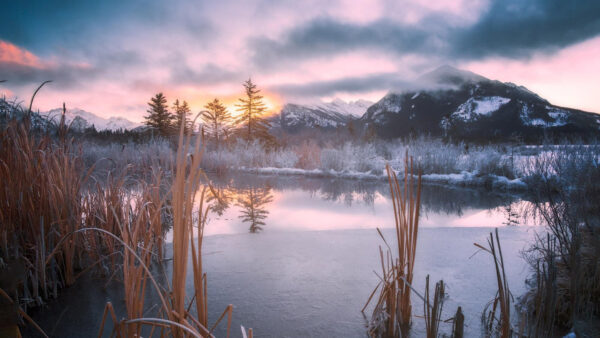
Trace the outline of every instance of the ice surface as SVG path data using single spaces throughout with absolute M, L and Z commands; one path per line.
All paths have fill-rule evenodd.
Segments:
M 267 206 L 269 212 L 264 231 L 257 233 L 248 233 L 248 226 L 239 220 L 239 208 L 232 205 L 222 216 L 211 215 L 206 227 L 203 251 L 204 269 L 207 274 L 209 323 L 213 324 L 228 304 L 234 304 L 232 337 L 240 337 L 239 325 L 253 328 L 255 335 L 267 337 L 365 337 L 364 319 L 360 311 L 378 281 L 373 271 L 380 270 L 378 247 L 383 244 L 375 229 L 381 228 L 387 240 L 393 243 L 394 234 L 392 213 L 387 183 L 382 181 L 363 182 L 348 180 L 246 175 L 215 179 L 215 189 L 227 187 L 231 196 L 238 196 L 250 187 L 272 187 L 273 202 Z M 451 318 L 460 304 L 466 317 L 465 337 L 479 336 L 481 311 L 496 292 L 495 273 L 489 257 L 483 251 L 471 257 L 476 251 L 473 242 L 484 244 L 492 229 L 498 225 L 509 285 L 515 297 L 524 293 L 528 268 L 520 256 L 520 250 L 526 248 L 535 231 L 543 231 L 542 227 L 502 226 L 504 218 L 500 206 L 507 204 L 517 208 L 522 202 L 517 197 L 472 189 L 424 186 L 422 195 L 423 207 L 417 249 L 414 287 L 422 294 L 426 275 L 430 274 L 432 283 L 444 278 L 449 296 L 441 318 Z M 33 317 L 43 328 L 57 336 L 90 336 L 96 334 L 106 301 L 112 301 L 120 318 L 125 313 L 121 283 L 116 280 L 104 287 L 105 280 L 89 278 L 84 288 L 79 286 L 64 289 L 58 300 L 49 302 L 48 308 Z M 424 336 L 421 303 L 414 297 L 413 337 Z M 151 297 L 146 302 L 148 317 L 152 315 L 158 300 Z M 225 325 L 220 325 L 216 333 L 217 338 L 225 336 Z M 449 334 L 451 324 L 441 323 L 441 332 Z M 192 279 L 188 277 L 187 294 L 192 295 Z M 110 332 L 112 324 L 109 320 L 105 332 Z M 164 272 L 170 276 L 170 262 Z M 163 272 L 156 268 L 155 273 L 161 276 Z M 166 256 L 171 257 L 168 246 Z
M 214 236 L 205 238 L 205 266 L 208 276 L 209 305 L 212 318 L 229 304 L 234 304 L 234 327 L 252 327 L 255 333 L 267 337 L 365 337 L 364 319 L 360 311 L 379 280 L 372 271 L 380 271 L 378 247 L 383 244 L 375 230 L 345 230 L 340 231 L 288 232 Z M 462 307 L 465 318 L 465 337 L 480 336 L 480 317 L 486 303 L 493 298 L 497 289 L 494 269 L 489 256 L 482 252 L 471 257 L 476 251 L 473 242 L 484 244 L 492 228 L 422 228 L 419 233 L 413 286 L 422 293 L 427 273 L 433 283 L 442 278 L 447 285 L 446 291 L 449 297 L 445 304 L 442 319 L 452 317 L 458 305 Z M 534 232 L 532 228 L 506 227 L 499 230 L 509 286 L 516 297 L 526 291 L 524 281 L 528 274 L 528 269 L 519 252 L 526 247 Z M 424 336 L 423 318 L 414 317 L 422 315 L 422 304 L 413 295 L 413 337 Z M 452 324 L 441 322 L 440 331 L 449 335 Z M 387 241 L 394 239 L 394 229 L 383 229 Z

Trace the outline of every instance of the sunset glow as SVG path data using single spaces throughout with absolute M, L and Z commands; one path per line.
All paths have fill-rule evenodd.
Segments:
M 37 96 L 36 107 L 42 111 L 60 106 L 63 101 L 70 107 L 78 107 L 102 116 L 123 116 L 135 121 L 142 121 L 150 96 L 163 91 L 171 103 L 177 98 L 190 102 L 193 111 L 200 111 L 207 102 L 217 96 L 235 115 L 234 102 L 243 95 L 242 82 L 250 76 L 265 94 L 270 112 L 275 114 L 286 102 L 311 102 L 341 98 L 347 100 L 365 99 L 376 101 L 402 83 L 444 64 L 470 70 L 492 79 L 513 82 L 531 89 L 554 104 L 600 113 L 595 81 L 600 75 L 599 53 L 600 41 L 594 23 L 581 20 L 571 26 L 561 15 L 575 11 L 590 12 L 596 8 L 557 9 L 537 1 L 525 8 L 518 2 L 506 4 L 493 1 L 445 1 L 426 4 L 412 0 L 399 5 L 386 1 L 343 1 L 306 3 L 294 5 L 256 0 L 240 3 L 230 0 L 218 3 L 177 1 L 168 5 L 160 2 L 145 4 L 142 12 L 137 5 L 106 1 L 94 5 L 60 6 L 50 13 L 31 5 L 29 21 L 19 20 L 12 16 L 2 18 L 4 25 L 0 31 L 0 74 L 5 83 L 0 84 L 0 93 L 25 101 L 41 81 L 54 80 Z M 493 29 L 501 19 L 507 35 Z M 14 3 L 9 6 L 20 12 L 25 5 Z M 524 32 L 519 39 L 510 40 L 514 32 Z M 150 23 L 144 15 L 154 15 L 159 19 Z M 516 17 L 511 11 L 519 11 L 523 17 Z M 549 34 L 564 34 L 550 40 Z M 222 16 L 232 20 L 218 20 Z

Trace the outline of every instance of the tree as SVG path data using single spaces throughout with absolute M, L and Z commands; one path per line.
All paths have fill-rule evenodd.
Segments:
M 216 98 L 213 101 L 204 106 L 207 110 L 202 113 L 202 118 L 205 123 L 205 130 L 208 137 L 214 141 L 216 149 L 219 150 L 219 145 L 225 138 L 228 132 L 229 126 L 232 118 L 230 113 L 224 105 Z
M 190 132 L 192 126 L 191 125 L 192 121 L 190 120 L 191 110 L 187 102 L 185 100 L 181 104 L 177 98 L 173 105 L 174 113 L 174 126 L 175 130 L 179 131 L 181 127 L 182 121 L 184 125 L 184 131 L 186 134 Z
M 145 118 L 145 124 L 152 128 L 157 130 L 161 136 L 165 136 L 169 135 L 172 130 L 172 126 L 173 116 L 168 110 L 167 105 L 167 100 L 163 93 L 159 93 L 154 96 L 148 104 L 151 107 L 147 110 L 148 114 Z
M 238 132 L 248 142 L 258 140 L 267 145 L 275 145 L 275 138 L 269 133 L 270 123 L 263 116 L 266 112 L 266 106 L 263 101 L 263 97 L 255 84 L 249 78 L 243 85 L 245 89 L 246 98 L 239 98 L 240 103 L 236 105 L 238 107 L 237 111 L 241 113 L 234 123 L 239 127 Z

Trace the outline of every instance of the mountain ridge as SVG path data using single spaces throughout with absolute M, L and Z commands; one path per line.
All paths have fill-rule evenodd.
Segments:
M 82 131 L 90 127 L 94 126 L 96 130 L 100 131 L 105 130 L 115 131 L 120 129 L 125 130 L 132 130 L 141 126 L 141 124 L 131 121 L 123 117 L 114 117 L 104 118 L 95 114 L 79 108 L 68 108 L 66 111 L 66 123 L 70 124 L 72 128 Z M 56 108 L 48 111 L 44 114 L 48 119 L 56 123 L 59 122 L 63 111 L 62 108 Z

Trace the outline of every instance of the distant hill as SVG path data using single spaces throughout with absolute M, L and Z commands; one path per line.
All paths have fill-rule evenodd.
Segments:
M 331 129 L 346 125 L 350 121 L 360 118 L 373 103 L 369 101 L 363 100 L 348 102 L 338 99 L 328 102 L 320 102 L 312 104 L 299 104 L 289 103 L 284 106 L 279 114 L 271 117 L 271 122 L 275 127 L 279 127 L 288 132 L 293 132 L 309 128 Z
M 78 108 L 66 109 L 66 122 L 71 125 L 71 129 L 79 130 L 81 131 L 89 127 L 94 126 L 98 131 L 107 130 L 115 131 L 120 129 L 125 130 L 130 130 L 135 129 L 141 126 L 139 123 L 134 122 L 122 117 L 117 117 L 103 118 L 97 115 Z M 62 108 L 56 108 L 40 115 L 46 116 L 49 119 L 57 123 L 59 122 L 62 114 Z
M 540 139 L 545 136 L 568 136 L 595 137 L 600 136 L 600 115 L 569 108 L 556 106 L 522 86 L 491 80 L 477 74 L 447 66 L 443 66 L 418 78 L 415 82 L 415 86 L 424 88 L 397 93 L 391 92 L 369 108 L 357 122 L 361 127 L 374 129 L 377 135 L 383 138 L 394 138 L 417 134 L 428 134 L 434 136 L 447 136 L 456 139 L 487 141 L 500 141 L 518 138 L 524 140 Z

